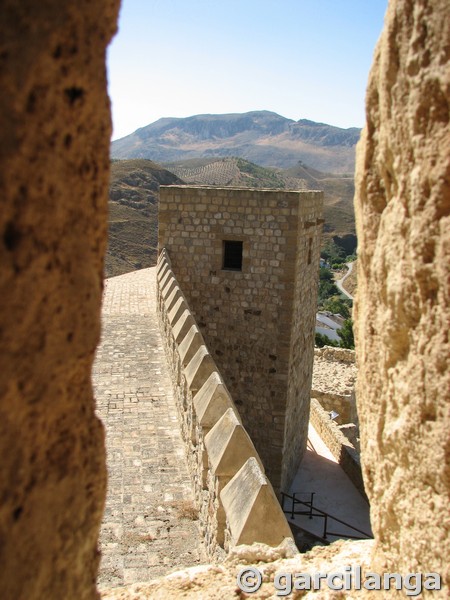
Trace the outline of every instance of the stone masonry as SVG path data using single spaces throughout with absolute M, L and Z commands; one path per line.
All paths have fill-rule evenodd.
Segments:
M 340 415 L 334 419 L 339 425 L 352 423 L 356 425 L 358 421 L 354 389 L 357 375 L 357 367 L 355 361 L 355 351 L 347 349 L 330 347 L 316 348 L 314 352 L 314 362 L 311 397 L 316 398 L 326 411 L 336 411 Z
M 102 340 L 97 352 L 93 378 L 98 413 L 106 429 L 108 480 L 107 501 L 101 529 L 100 542 L 102 557 L 98 582 L 100 587 L 125 585 L 138 580 L 148 580 L 181 566 L 192 566 L 205 559 L 187 466 L 184 443 L 181 438 L 171 381 L 168 371 L 156 315 L 155 284 L 155 268 L 150 268 L 106 280 L 103 307 L 103 326 Z
M 103 430 L 95 414 L 90 371 L 99 335 L 103 261 L 106 246 L 110 120 L 106 86 L 105 49 L 116 26 L 117 0 L 22 2 L 4 0 L 0 24 L 1 94 L 0 213 L 0 288 L 2 304 L 0 319 L 0 436 L 2 463 L 0 518 L 1 599 L 22 600 L 97 600 L 95 585 L 99 556 L 96 548 L 105 495 L 106 474 Z M 424 598 L 448 598 L 450 578 L 448 405 L 449 375 L 449 233 L 450 183 L 449 70 L 450 8 L 448 0 L 390 0 L 383 33 L 374 58 L 367 99 L 367 122 L 358 151 L 356 182 L 356 213 L 359 248 L 355 333 L 359 372 L 357 401 L 361 420 L 361 445 L 366 489 L 370 500 L 375 541 L 341 542 L 292 558 L 261 545 L 238 548 L 227 564 L 192 569 L 158 582 L 102 596 L 106 598 L 171 598 L 228 600 L 236 595 L 236 575 L 240 565 L 257 564 L 263 572 L 263 586 L 251 598 L 267 598 L 273 595 L 275 573 L 335 572 L 352 563 L 372 572 L 442 573 L 442 592 L 423 591 Z M 374 591 L 351 590 L 345 596 L 374 598 Z M 309 591 L 304 599 L 341 594 Z
M 199 516 L 201 530 L 204 536 L 209 557 L 219 560 L 236 545 L 258 542 L 276 546 L 286 538 L 292 538 L 292 533 L 272 487 L 264 472 L 264 467 L 252 442 L 242 423 L 239 412 L 224 383 L 216 364 L 210 354 L 173 272 L 167 251 L 163 250 L 159 256 L 157 270 L 157 295 L 158 313 L 177 404 Z
M 276 489 L 287 489 L 306 447 L 314 341 L 315 303 L 322 223 L 322 193 L 209 188 L 180 186 L 162 187 L 160 191 L 159 222 L 159 249 L 167 248 L 174 271 L 212 355 L 215 359 L 265 467 L 267 475 Z M 226 268 L 224 253 L 229 242 L 242 242 L 242 268 Z

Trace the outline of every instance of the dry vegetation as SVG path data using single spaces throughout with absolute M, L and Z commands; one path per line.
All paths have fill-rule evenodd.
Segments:
M 181 500 L 172 504 L 172 508 L 176 509 L 178 518 L 183 519 L 193 520 L 193 521 L 198 519 L 198 511 L 195 506 L 193 501 L 185 499 L 186 500 Z

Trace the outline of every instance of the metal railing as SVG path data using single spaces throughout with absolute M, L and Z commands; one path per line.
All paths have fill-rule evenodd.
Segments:
M 328 534 L 337 537 L 343 537 L 351 539 L 373 539 L 373 536 L 342 520 L 314 506 L 313 503 L 315 492 L 302 493 L 309 496 L 309 500 L 300 500 L 297 496 L 301 493 L 293 493 L 292 496 L 281 491 L 282 504 L 281 505 L 284 513 L 290 516 L 294 521 L 295 515 L 300 515 L 307 516 L 311 519 L 317 517 L 324 518 L 323 539 L 326 540 Z M 335 532 L 328 529 L 329 520 L 335 521 L 356 532 L 361 535 L 355 535 L 344 533 Z M 285 509 L 285 499 L 291 500 L 291 507 L 289 510 Z M 306 509 L 300 510 L 296 510 L 297 504 L 306 507 Z

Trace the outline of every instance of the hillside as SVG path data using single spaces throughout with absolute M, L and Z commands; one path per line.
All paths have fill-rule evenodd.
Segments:
M 164 164 L 164 166 L 189 184 L 216 186 L 248 187 L 272 189 L 287 187 L 284 178 L 272 169 L 265 168 L 240 158 L 231 157 L 220 159 L 193 159 Z
M 355 220 L 353 202 L 355 188 L 353 176 L 344 175 L 340 176 L 321 172 L 299 163 L 297 166 L 281 172 L 289 189 L 303 189 L 296 184 L 305 182 L 306 189 L 318 189 L 324 191 L 324 217 L 325 221 L 323 232 L 324 238 L 328 239 L 336 235 L 341 236 L 355 233 Z
M 262 166 L 276 167 L 284 169 L 294 167 L 301 161 L 319 170 L 332 173 L 353 173 L 355 146 L 361 131 L 357 128 L 343 129 L 329 125 L 306 120 L 293 121 L 270 111 L 254 111 L 240 114 L 198 115 L 186 118 L 164 118 L 137 130 L 133 133 L 111 143 L 111 154 L 112 158 L 148 158 L 158 162 L 172 162 L 194 158 L 214 158 L 238 156 Z
M 342 286 L 346 291 L 352 295 L 355 295 L 356 290 L 357 286 L 357 260 L 355 260 L 353 266 L 353 268 L 350 274 L 344 281 L 342 285 Z
M 105 263 L 105 277 L 110 277 L 138 269 L 152 266 L 156 263 L 158 195 L 160 184 L 166 185 L 184 183 L 177 176 L 151 161 L 145 160 L 128 160 L 124 161 L 113 161 L 111 165 L 110 188 L 108 248 Z

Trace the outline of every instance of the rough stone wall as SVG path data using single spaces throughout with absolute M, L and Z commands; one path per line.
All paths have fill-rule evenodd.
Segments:
M 277 548 L 270 548 L 261 544 L 236 547 L 222 564 L 186 569 L 152 582 L 143 582 L 128 587 L 102 591 L 101 598 L 107 600 L 162 600 L 168 598 L 182 598 L 186 600 L 228 600 L 235 597 L 270 600 L 285 597 L 306 600 L 340 600 L 344 598 L 354 598 L 372 600 L 376 598 L 405 598 L 404 592 L 377 592 L 372 590 L 348 591 L 330 590 L 322 579 L 320 589 L 308 591 L 293 588 L 297 578 L 301 585 L 301 579 L 298 574 L 331 573 L 342 573 L 344 565 L 360 565 L 363 573 L 371 570 L 370 558 L 373 541 L 336 542 L 327 547 L 316 547 L 304 554 L 298 554 L 286 543 Z M 238 573 L 250 566 L 255 567 L 260 570 L 262 577 L 262 584 L 259 590 L 250 594 L 240 593 L 236 583 Z M 283 577 L 278 585 L 280 593 L 275 586 L 275 578 L 282 573 L 290 573 L 292 580 L 292 593 L 287 596 L 282 590 L 284 583 Z M 446 598 L 443 594 L 433 591 L 429 598 Z M 333 582 L 339 587 L 338 578 Z
M 309 390 L 313 359 L 306 347 L 313 344 L 310 329 L 310 305 L 304 293 L 316 287 L 322 199 L 322 192 L 293 192 L 169 186 L 161 187 L 159 213 L 159 248 L 167 247 L 173 268 L 213 357 L 217 360 L 226 383 L 239 409 L 246 427 L 264 463 L 268 477 L 277 489 L 280 485 L 283 444 L 286 426 L 291 440 L 293 430 L 285 423 L 287 410 L 300 440 L 297 450 L 305 447 L 307 432 L 309 393 L 305 402 L 304 390 Z M 243 271 L 223 270 L 223 240 L 243 241 Z M 295 320 L 295 359 L 291 351 L 294 316 Z M 292 455 L 288 456 L 290 468 L 296 467 Z M 303 258 L 304 268 L 297 264 L 298 254 Z M 288 378 L 291 373 L 292 379 L 288 398 Z M 303 283 L 294 288 L 297 276 Z
M 0 22 L 0 233 L 0 293 L 2 310 L 0 317 L 0 531 L 1 597 L 9 600 L 53 598 L 96 598 L 95 579 L 98 565 L 97 538 L 104 503 L 106 475 L 102 426 L 94 414 L 90 370 L 99 336 L 103 262 L 106 241 L 110 123 L 105 71 L 105 48 L 115 29 L 118 1 L 94 0 L 90 3 L 46 1 L 3 1 Z
M 331 347 L 315 348 L 311 396 L 317 399 L 325 410 L 329 411 L 333 410 L 339 413 L 336 422 L 340 424 L 351 423 L 358 424 L 358 419 L 354 392 L 357 372 L 355 361 L 355 351 L 351 350 Z
M 450 383 L 448 334 L 450 318 L 450 139 L 449 116 L 450 80 L 450 6 L 447 0 L 392 0 L 389 5 L 383 34 L 377 47 L 367 92 L 367 124 L 357 150 L 356 208 L 358 243 L 358 291 L 355 316 L 358 365 L 357 401 L 360 418 L 363 465 L 366 488 L 372 507 L 371 520 L 377 544 L 376 555 L 378 564 L 387 563 L 391 568 L 418 571 L 439 571 L 449 581 L 450 536 L 448 514 L 449 472 L 449 397 Z
M 239 544 L 261 542 L 276 546 L 286 537 L 291 537 L 291 532 L 271 485 L 264 474 L 264 467 L 248 434 L 242 425 L 240 415 L 206 346 L 203 338 L 193 318 L 188 304 L 173 273 L 167 252 L 163 249 L 158 260 L 157 276 L 158 314 L 163 334 L 175 392 L 183 437 L 200 520 L 200 526 L 205 539 L 207 551 L 212 559 L 224 558 L 225 552 Z

